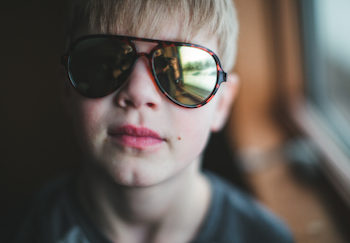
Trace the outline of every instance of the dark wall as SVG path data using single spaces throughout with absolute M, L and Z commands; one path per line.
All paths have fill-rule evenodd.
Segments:
M 1 152 L 0 156 L 1 166 L 0 174 L 1 198 L 1 211 L 6 213 L 8 209 L 22 201 L 33 191 L 47 180 L 68 168 L 75 166 L 76 154 L 69 125 L 60 102 L 60 82 L 62 82 L 62 72 L 60 75 L 60 56 L 63 50 L 63 8 L 65 1 L 27 0 L 29 1 L 10 1 L 6 4 L 2 4 L 0 12 L 1 33 L 0 44 L 1 92 L 0 99 L 0 123 L 1 135 L 0 144 Z

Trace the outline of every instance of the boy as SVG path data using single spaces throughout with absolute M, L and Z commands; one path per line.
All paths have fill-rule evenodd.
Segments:
M 230 0 L 77 0 L 72 3 L 72 11 L 67 33 L 68 49 L 62 60 L 68 74 L 64 99 L 71 116 L 80 145 L 83 163 L 79 175 L 63 179 L 47 187 L 41 194 L 18 234 L 16 242 L 113 242 L 130 243 L 151 242 L 164 243 L 205 242 L 209 243 L 246 242 L 292 242 L 290 234 L 281 223 L 250 198 L 211 173 L 200 171 L 200 158 L 211 132 L 219 131 L 225 121 L 238 84 L 233 74 L 224 73 L 233 67 L 236 46 L 237 26 L 234 8 Z

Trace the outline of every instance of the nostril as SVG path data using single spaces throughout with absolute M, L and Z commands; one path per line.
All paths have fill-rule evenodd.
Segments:
M 155 107 L 155 104 L 154 103 L 148 102 L 147 105 L 148 107 L 153 108 Z
M 129 100 L 125 100 L 125 103 L 127 107 L 134 106 L 133 102 Z

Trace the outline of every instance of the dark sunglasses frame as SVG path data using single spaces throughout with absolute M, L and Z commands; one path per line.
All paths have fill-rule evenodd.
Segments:
M 197 108 L 202 106 L 206 104 L 213 98 L 219 87 L 221 83 L 226 81 L 227 77 L 227 73 L 223 71 L 219 59 L 215 53 L 209 49 L 200 45 L 183 42 L 152 39 L 135 37 L 121 35 L 99 34 L 91 35 L 83 36 L 75 40 L 70 46 L 66 54 L 61 57 L 61 63 L 65 68 L 69 79 L 72 86 L 80 93 L 75 84 L 75 82 L 72 78 L 70 74 L 70 70 L 69 66 L 70 62 L 70 56 L 73 51 L 78 44 L 83 40 L 99 38 L 104 38 L 115 39 L 119 41 L 122 41 L 131 46 L 136 53 L 138 58 L 144 56 L 148 59 L 151 69 L 154 80 L 160 91 L 169 99 L 176 104 L 183 107 L 190 108 Z M 186 46 L 198 48 L 210 54 L 214 59 L 216 63 L 217 69 L 217 77 L 216 84 L 213 90 L 209 96 L 204 100 L 198 104 L 192 105 L 184 104 L 176 100 L 167 93 L 162 86 L 159 81 L 156 74 L 152 57 L 155 51 L 162 48 L 167 47 L 175 47 L 178 46 Z M 157 43 L 157 45 L 151 49 L 149 53 L 142 52 L 138 52 L 136 46 L 132 41 L 140 41 L 144 42 Z M 110 92 L 101 97 L 106 96 L 116 91 L 118 89 L 109 91 Z M 92 98 L 88 96 L 81 94 L 86 97 Z

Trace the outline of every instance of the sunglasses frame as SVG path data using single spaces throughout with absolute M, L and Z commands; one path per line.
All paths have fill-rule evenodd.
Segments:
M 79 43 L 84 40 L 96 38 L 105 38 L 116 39 L 124 42 L 130 45 L 136 53 L 136 57 L 132 66 L 131 67 L 131 71 L 138 57 L 145 56 L 148 60 L 154 81 L 161 92 L 170 100 L 176 104 L 182 107 L 189 108 L 197 108 L 202 106 L 208 103 L 214 96 L 220 86 L 221 83 L 226 81 L 227 77 L 227 73 L 223 71 L 220 61 L 218 57 L 214 52 L 207 48 L 203 46 L 195 44 L 185 42 L 173 41 L 161 40 L 146 38 L 135 37 L 122 35 L 100 34 L 96 34 L 90 35 L 83 36 L 75 40 L 70 46 L 67 52 L 61 58 L 61 64 L 65 67 L 69 80 L 71 84 L 79 93 L 85 97 L 92 98 L 82 94 L 77 88 L 75 82 L 71 76 L 70 71 L 70 62 L 71 54 Z M 210 54 L 214 59 L 216 63 L 217 71 L 217 75 L 216 84 L 213 90 L 207 98 L 198 104 L 190 105 L 182 103 L 176 100 L 167 93 L 162 86 L 159 81 L 154 66 L 153 55 L 156 50 L 167 47 L 175 47 L 177 46 L 185 46 L 197 48 L 202 50 Z M 137 41 L 153 43 L 157 43 L 157 45 L 151 49 L 149 53 L 142 52 L 138 52 L 135 43 L 132 41 Z M 108 93 L 100 97 L 104 97 L 114 92 L 119 89 L 115 89 L 117 90 L 112 90 Z

